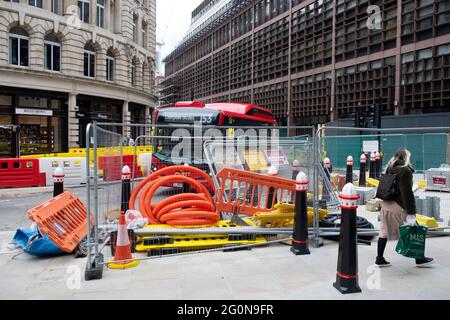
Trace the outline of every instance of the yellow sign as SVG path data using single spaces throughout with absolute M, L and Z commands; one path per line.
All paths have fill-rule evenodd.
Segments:
M 269 168 L 269 162 L 267 158 L 264 153 L 260 150 L 256 150 L 250 150 L 244 151 L 243 155 L 246 163 L 251 171 L 266 170 L 270 169 Z

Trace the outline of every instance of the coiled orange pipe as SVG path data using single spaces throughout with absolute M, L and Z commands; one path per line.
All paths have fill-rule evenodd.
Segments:
M 182 173 L 189 173 L 198 175 L 205 180 L 208 187 L 212 189 L 213 183 L 211 177 L 199 169 L 193 167 L 183 166 L 168 167 L 153 173 L 141 182 L 134 190 L 130 198 L 129 205 L 129 209 L 135 209 L 135 205 L 136 199 L 140 192 L 139 201 L 139 208 L 144 217 L 148 218 L 150 224 L 160 224 L 165 223 L 175 226 L 193 226 L 210 225 L 216 223 L 220 218 L 219 214 L 216 212 L 213 200 L 207 187 L 192 178 L 179 174 Z M 161 187 L 176 182 L 188 183 L 197 193 L 178 194 L 167 198 L 155 205 L 152 204 L 152 199 L 157 190 Z

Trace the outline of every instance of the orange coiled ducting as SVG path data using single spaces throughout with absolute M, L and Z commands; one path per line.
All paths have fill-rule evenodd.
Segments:
M 129 208 L 134 210 L 136 199 L 139 195 L 139 208 L 143 216 L 147 217 L 150 224 L 160 224 L 164 223 L 175 226 L 193 226 L 210 225 L 216 223 L 220 218 L 219 214 L 216 212 L 213 200 L 207 187 L 193 178 L 182 175 L 182 173 L 188 173 L 197 175 L 204 180 L 209 188 L 212 188 L 213 183 L 211 178 L 204 172 L 197 168 L 184 166 L 175 166 L 165 168 L 152 174 L 139 184 L 130 197 Z M 152 199 L 157 190 L 161 187 L 177 182 L 187 183 L 198 192 L 196 193 L 179 194 L 167 198 L 157 204 L 152 204 Z

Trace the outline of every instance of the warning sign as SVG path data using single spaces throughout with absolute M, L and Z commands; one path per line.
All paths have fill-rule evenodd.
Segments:
M 278 167 L 290 165 L 287 157 L 283 150 L 279 149 L 270 149 L 265 152 L 269 161 L 271 165 Z

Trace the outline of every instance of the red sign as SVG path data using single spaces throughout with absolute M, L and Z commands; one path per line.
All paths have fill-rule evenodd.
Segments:
M 446 178 L 444 177 L 434 177 L 432 178 L 433 180 L 433 184 L 436 185 L 444 185 L 445 187 L 446 183 Z

